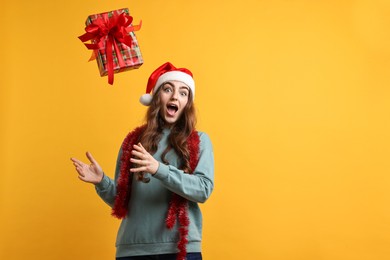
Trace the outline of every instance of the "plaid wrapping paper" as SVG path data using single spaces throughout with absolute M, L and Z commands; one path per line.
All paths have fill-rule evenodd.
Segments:
M 116 73 L 139 68 L 144 62 L 141 53 L 134 31 L 128 33 L 131 38 L 132 38 L 132 42 L 131 46 L 127 46 L 127 45 L 115 40 L 120 52 L 121 53 L 117 53 L 114 48 L 112 48 L 113 60 L 113 67 L 114 73 Z M 94 55 L 96 58 L 100 73 L 101 76 L 105 76 L 108 75 L 107 62 L 106 46 L 107 42 L 105 41 L 100 45 L 98 50 L 94 50 Z M 97 19 L 102 18 L 105 14 L 109 19 L 115 15 L 120 15 L 121 13 L 125 13 L 129 16 L 129 12 L 127 8 L 112 11 L 88 16 L 86 23 L 87 26 L 93 23 Z M 121 66 L 118 61 L 118 55 L 121 56 L 125 64 Z M 96 44 L 98 43 L 97 40 L 91 40 L 91 43 Z

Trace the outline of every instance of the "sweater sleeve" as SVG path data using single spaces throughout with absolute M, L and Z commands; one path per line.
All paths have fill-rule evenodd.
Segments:
M 199 161 L 197 166 L 192 174 L 186 174 L 181 170 L 171 165 L 166 165 L 160 162 L 157 172 L 152 176 L 159 180 L 160 180 L 165 187 L 175 193 L 191 201 L 203 203 L 208 199 L 212 192 L 214 187 L 214 160 L 212 144 L 210 138 L 206 133 L 199 132 L 200 140 L 200 148 Z
M 114 180 L 104 174 L 104 176 L 101 182 L 95 185 L 95 189 L 97 193 L 105 203 L 109 205 L 111 207 L 113 207 L 115 201 L 116 191 L 116 182 L 119 176 L 120 170 L 120 160 L 122 152 L 120 149 L 116 165 L 115 178 Z

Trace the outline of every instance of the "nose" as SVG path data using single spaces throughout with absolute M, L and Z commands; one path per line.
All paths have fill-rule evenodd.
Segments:
M 171 96 L 171 100 L 178 100 L 178 91 L 175 89 L 174 89 Z

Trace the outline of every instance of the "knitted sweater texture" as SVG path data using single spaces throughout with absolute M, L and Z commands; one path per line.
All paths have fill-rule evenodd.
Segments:
M 177 253 L 177 243 L 179 239 L 178 223 L 171 229 L 166 228 L 165 221 L 173 192 L 188 200 L 188 215 L 189 219 L 187 252 L 201 252 L 202 226 L 202 216 L 198 203 L 203 203 L 208 199 L 212 192 L 214 184 L 214 162 L 212 145 L 208 135 L 202 132 L 198 132 L 200 140 L 199 151 L 199 161 L 192 174 L 186 174 L 177 168 L 182 162 L 173 149 L 165 156 L 169 163 L 168 166 L 161 162 L 161 155 L 167 146 L 167 139 L 170 133 L 169 129 L 164 129 L 162 137 L 157 150 L 153 156 L 160 164 L 156 174 L 150 177 L 151 181 L 147 183 L 140 182 L 133 180 L 131 189 L 132 193 L 130 198 L 127 215 L 121 222 L 117 236 L 116 246 L 117 250 L 116 257 L 173 253 Z M 118 156 L 115 178 L 111 179 L 106 174 L 101 182 L 95 186 L 98 194 L 109 206 L 113 207 L 115 200 L 117 183 L 120 173 L 122 148 Z

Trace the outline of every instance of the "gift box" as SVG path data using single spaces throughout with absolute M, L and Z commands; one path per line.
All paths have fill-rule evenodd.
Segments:
M 86 23 L 86 33 L 79 37 L 82 42 L 91 41 L 91 43 L 85 43 L 87 48 L 94 51 L 90 60 L 96 59 L 101 76 L 105 76 L 108 75 L 108 80 L 109 84 L 113 84 L 114 78 L 114 73 L 117 73 L 138 68 L 143 64 L 143 60 L 137 39 L 134 31 L 141 29 L 141 24 L 134 26 L 132 25 L 133 17 L 131 17 L 127 8 L 107 12 L 88 16 Z

